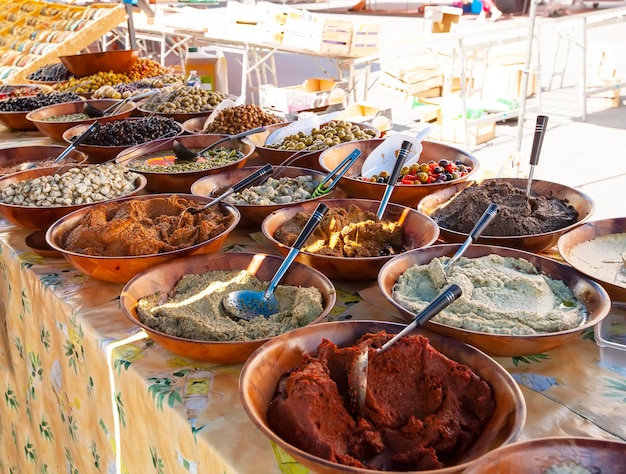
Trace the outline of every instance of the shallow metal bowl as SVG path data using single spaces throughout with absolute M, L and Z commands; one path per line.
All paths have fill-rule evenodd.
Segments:
M 335 168 L 343 159 L 349 153 L 356 147 L 362 152 L 360 156 L 355 163 L 341 179 L 339 185 L 349 197 L 368 199 L 381 200 L 385 191 L 387 184 L 370 182 L 357 178 L 361 175 L 361 171 L 364 161 L 371 152 L 385 140 L 381 138 L 340 144 L 323 151 L 319 157 L 319 163 L 322 169 L 329 171 Z M 455 162 L 459 160 L 465 165 L 471 167 L 472 171 L 465 176 L 449 182 L 416 185 L 396 184 L 389 201 L 415 208 L 423 197 L 440 190 L 449 188 L 457 183 L 464 182 L 474 176 L 479 168 L 479 162 L 473 155 L 450 146 L 439 143 L 422 141 L 423 149 L 418 162 L 423 163 L 431 160 L 438 161 L 444 159 Z
M 59 59 L 72 74 L 79 77 L 88 76 L 102 71 L 105 72 L 124 73 L 130 70 L 139 57 L 139 50 L 116 50 L 60 56 Z
M 191 189 L 192 194 L 201 195 L 205 196 L 209 195 L 216 196 L 215 191 L 234 184 L 261 168 L 260 166 L 255 166 L 225 171 L 216 174 L 212 174 L 204 177 L 192 184 Z M 318 202 L 338 195 L 338 191 L 336 188 L 327 195 L 298 202 L 284 204 L 264 205 L 242 204 L 232 204 L 239 210 L 242 215 L 240 226 L 260 228 L 264 219 L 273 212 L 282 209 L 290 208 L 298 205 L 304 202 Z M 300 176 L 312 175 L 318 182 L 324 178 L 325 174 L 319 171 L 296 167 L 285 167 L 280 169 L 278 177 L 287 177 L 294 178 Z
M 63 103 L 46 106 L 30 112 L 25 117 L 32 122 L 40 132 L 54 140 L 64 142 L 63 133 L 71 127 L 83 124 L 91 124 L 97 120 L 100 124 L 128 117 L 132 114 L 136 107 L 133 102 L 128 102 L 123 105 L 118 112 L 104 117 L 96 117 L 83 120 L 69 121 L 53 121 L 47 120 L 48 118 L 62 115 L 82 113 L 84 108 L 84 104 L 88 103 L 101 110 L 103 110 L 122 101 L 111 99 L 92 99 L 88 100 Z
M 231 139 L 220 143 L 217 147 L 240 151 L 244 156 L 237 161 L 218 167 L 195 171 L 167 172 L 151 172 L 140 170 L 135 171 L 146 176 L 148 182 L 146 189 L 151 192 L 176 192 L 189 193 L 193 183 L 205 176 L 218 174 L 228 170 L 242 168 L 254 152 L 254 144 L 244 139 Z M 175 139 L 184 146 L 193 150 L 203 149 L 228 135 L 183 135 L 178 137 L 162 139 L 125 149 L 115 160 L 119 163 L 124 163 L 133 170 L 133 163 L 141 163 L 150 156 L 160 152 L 163 156 L 168 155 L 173 155 L 172 144 Z
M 405 325 L 388 322 L 362 321 L 342 321 L 311 325 L 277 337 L 261 346 L 244 364 L 239 381 L 239 393 L 242 405 L 255 426 L 274 443 L 304 466 L 317 473 L 355 473 L 364 474 L 379 473 L 383 471 L 347 466 L 316 457 L 286 442 L 273 431 L 267 420 L 267 410 L 275 392 L 279 379 L 286 373 L 300 365 L 305 355 L 314 353 L 324 338 L 341 347 L 352 345 L 364 334 L 385 331 L 391 334 L 399 332 Z M 420 329 L 414 332 L 428 337 L 433 347 L 454 361 L 468 366 L 491 387 L 496 403 L 496 409 L 481 435 L 465 454 L 458 465 L 435 470 L 418 471 L 423 474 L 443 474 L 460 473 L 474 461 L 490 451 L 517 439 L 523 428 L 526 417 L 526 405 L 520 389 L 510 374 L 495 361 L 476 349 L 453 339 Z
M 479 460 L 468 467 L 464 474 L 499 474 L 505 472 L 509 474 L 541 474 L 560 468 L 564 464 L 571 466 L 564 469 L 571 472 L 594 472 L 610 474 L 619 474 L 626 464 L 626 443 L 601 439 L 578 437 L 565 437 L 565 436 L 527 440 L 506 445 L 488 453 Z
M 102 163 L 106 161 L 114 159 L 125 150 L 131 147 L 127 145 L 119 146 L 105 146 L 86 144 L 78 144 L 76 148 L 85 152 L 88 156 L 88 163 Z M 72 144 L 72 138 L 81 134 L 90 126 L 88 125 L 77 125 L 70 128 L 63 133 L 63 138 L 68 144 Z M 177 136 L 182 132 L 182 126 L 177 123 L 178 129 Z M 137 120 L 140 118 L 134 117 L 129 117 L 121 120 Z M 143 143 L 151 143 L 156 140 L 150 140 Z
M 585 263 L 573 258 L 572 251 L 579 244 L 586 242 L 592 242 L 596 238 L 608 236 L 616 234 L 626 234 L 626 217 L 622 217 L 588 222 L 569 231 L 560 236 L 557 242 L 557 248 L 562 258 L 575 269 L 596 281 L 608 292 L 612 299 L 619 301 L 626 301 L 626 278 L 620 282 L 616 279 L 602 278 L 598 270 L 598 261 Z M 622 258 L 618 250 L 611 258 L 619 262 Z
M 332 279 L 355 280 L 375 280 L 384 264 L 393 258 L 393 255 L 385 256 L 361 258 L 339 257 L 317 254 L 301 251 L 297 256 L 296 260 L 317 269 Z M 389 203 L 386 209 L 382 219 L 401 222 L 404 244 L 405 248 L 409 250 L 429 246 L 437 240 L 439 233 L 436 223 L 427 216 L 413 209 L 395 204 Z M 285 256 L 290 248 L 278 242 L 274 237 L 275 232 L 299 212 L 313 213 L 318 203 L 307 202 L 299 205 L 275 211 L 268 216 L 262 223 L 262 231 L 264 236 L 274 248 Z M 347 209 L 351 205 L 356 205 L 361 209 L 376 213 L 380 202 L 371 200 L 346 198 L 344 199 L 329 199 L 323 201 L 330 209 L 337 208 Z
M 138 302 L 141 298 L 159 292 L 167 292 L 173 288 L 181 277 L 188 274 L 197 274 L 217 270 L 242 270 L 246 269 L 263 281 L 270 281 L 283 261 L 281 257 L 261 254 L 243 253 L 225 253 L 211 256 L 194 256 L 177 259 L 152 267 L 137 275 L 126 284 L 122 291 L 120 301 L 122 311 L 129 320 L 142 328 L 158 344 L 176 354 L 199 361 L 219 363 L 242 363 L 260 346 L 269 339 L 262 339 L 247 341 L 204 341 L 187 339 L 169 335 L 153 329 L 142 323 L 137 317 L 136 308 Z M 325 318 L 335 304 L 336 296 L 332 283 L 321 273 L 304 265 L 293 262 L 280 284 L 313 287 L 319 288 L 323 298 L 323 310 L 319 317 L 308 326 L 311 326 Z
M 559 183 L 537 180 L 532 181 L 532 192 L 540 196 L 555 197 L 566 202 L 578 211 L 578 219 L 576 223 L 558 230 L 541 234 L 514 236 L 490 236 L 488 226 L 481 236 L 477 239 L 477 243 L 514 248 L 531 252 L 541 252 L 554 246 L 561 235 L 589 220 L 595 209 L 595 205 L 592 199 L 581 191 Z M 476 183 L 480 184 L 489 181 L 507 182 L 514 186 L 522 189 L 526 188 L 527 180 L 522 178 L 492 178 L 469 182 L 459 183 L 425 196 L 418 204 L 417 209 L 430 216 L 437 209 L 444 206 L 453 199 L 466 187 Z M 448 243 L 460 243 L 466 240 L 468 234 L 455 231 L 440 225 L 442 240 Z M 486 208 L 489 203 L 484 203 Z
M 471 345 L 493 356 L 503 356 L 512 357 L 537 354 L 545 352 L 565 344 L 577 338 L 581 332 L 592 327 L 608 315 L 611 307 L 611 301 L 606 291 L 595 282 L 585 277 L 570 267 L 554 260 L 531 253 L 515 249 L 485 245 L 470 245 L 463 257 L 473 258 L 494 254 L 506 257 L 522 258 L 528 260 L 543 274 L 556 280 L 561 280 L 569 287 L 580 302 L 584 304 L 587 311 L 587 320 L 578 327 L 558 332 L 532 335 L 503 335 L 481 332 L 458 328 L 431 321 L 425 324 L 426 329 L 454 338 Z M 383 266 L 378 277 L 378 286 L 385 299 L 392 305 L 407 322 L 411 321 L 415 315 L 398 304 L 393 298 L 393 288 L 400 275 L 414 265 L 425 265 L 436 257 L 451 256 L 460 248 L 458 244 L 444 244 L 416 250 L 396 256 Z
M 320 164 L 319 160 L 320 156 L 324 150 L 312 151 L 305 151 L 297 153 L 290 150 L 279 150 L 265 146 L 265 142 L 271 133 L 290 124 L 292 122 L 286 122 L 268 126 L 265 131 L 255 134 L 250 135 L 248 138 L 255 144 L 257 153 L 263 162 L 278 165 L 293 157 L 295 159 L 287 164 L 326 172 L 334 169 L 334 166 L 326 170 Z M 376 128 L 366 124 L 358 123 L 353 123 L 363 130 L 370 130 L 375 132 L 374 137 L 379 137 L 381 132 Z M 359 140 L 333 146 L 333 149 L 338 146 L 348 146 L 353 145 L 337 162 L 341 161 L 360 141 L 369 141 L 367 140 Z
M 68 251 L 63 245 L 64 236 L 79 224 L 93 205 L 75 211 L 62 217 L 51 225 L 46 234 L 46 241 L 52 249 L 60 253 L 76 268 L 87 275 L 100 280 L 118 283 L 125 283 L 139 273 L 161 263 L 177 258 L 192 255 L 202 255 L 219 252 L 228 236 L 235 228 L 240 218 L 238 211 L 232 206 L 224 205 L 222 209 L 233 217 L 233 222 L 224 232 L 206 241 L 181 249 L 157 254 L 118 256 L 99 256 L 89 255 Z M 115 201 L 120 204 L 128 200 L 146 201 L 169 198 L 172 194 L 157 194 L 155 195 L 143 195 L 120 199 Z M 179 195 L 201 206 L 210 200 L 198 196 Z
M 66 158 L 60 163 L 51 163 L 67 148 L 59 145 L 24 145 L 0 149 L 0 176 L 24 170 L 30 167 L 36 168 L 45 166 L 58 168 L 60 166 L 71 163 L 78 164 L 84 163 L 87 159 L 87 155 L 79 150 L 72 150 Z M 19 165 L 21 169 L 14 169 Z
M 61 217 L 69 213 L 87 206 L 87 204 L 64 206 L 42 207 L 11 205 L 13 204 L 0 203 L 0 214 L 14 225 L 35 230 L 40 230 L 45 229 Z M 43 176 L 54 175 L 59 167 L 51 167 L 49 168 L 36 168 L 4 176 L 0 180 L 0 190 L 4 189 L 8 185 L 17 183 L 27 179 L 32 179 Z M 144 176 L 139 175 L 135 182 L 135 190 L 128 195 L 135 195 L 141 192 L 145 187 L 147 182 Z M 94 166 L 82 164 L 76 166 Z

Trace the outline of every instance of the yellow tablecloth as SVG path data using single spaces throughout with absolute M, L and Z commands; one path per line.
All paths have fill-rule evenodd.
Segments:
M 86 277 L 61 258 L 41 258 L 23 243 L 29 232 L 0 220 L 0 302 L 2 322 L 0 329 L 0 383 L 2 414 L 0 429 L 0 468 L 1 472 L 146 473 L 307 472 L 268 441 L 247 417 L 238 398 L 238 377 L 241 366 L 200 363 L 173 354 L 156 345 L 123 316 L 118 304 L 122 285 L 104 283 Z M 530 357 L 497 359 L 522 386 L 528 407 L 528 419 L 521 438 L 566 435 L 626 440 L 626 377 L 598 366 L 599 353 L 590 331 L 568 346 Z M 340 285 L 339 302 L 329 319 L 351 318 L 396 320 L 385 306 L 376 287 L 360 288 Z M 224 251 L 269 250 L 247 235 L 239 234 L 229 238 Z

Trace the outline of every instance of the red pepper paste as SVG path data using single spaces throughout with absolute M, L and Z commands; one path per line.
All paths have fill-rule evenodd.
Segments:
M 365 334 L 354 346 L 339 348 L 329 340 L 323 340 L 315 354 L 305 355 L 302 364 L 281 378 L 267 413 L 269 425 L 285 441 L 313 455 L 349 466 L 398 471 L 436 469 L 458 464 L 459 460 L 479 436 L 493 413 L 495 404 L 490 387 L 468 367 L 451 360 L 431 346 L 426 337 L 418 335 L 405 336 L 382 354 L 369 353 L 366 405 L 362 417 L 358 417 L 350 394 L 348 378 L 356 356 L 362 346 L 379 347 L 393 336 L 384 332 Z

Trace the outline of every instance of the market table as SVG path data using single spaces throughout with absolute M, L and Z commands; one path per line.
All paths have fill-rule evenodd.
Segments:
M 238 399 L 238 379 L 241 366 L 200 363 L 171 353 L 155 344 L 123 315 L 118 302 L 122 285 L 106 283 L 86 277 L 61 258 L 43 258 L 25 245 L 25 237 L 31 232 L 0 220 L 0 370 L 0 389 L 2 393 L 2 428 L 0 432 L 0 464 L 6 472 L 147 473 L 307 472 L 267 439 L 249 420 Z M 532 356 L 497 359 L 520 384 L 528 407 L 528 417 L 521 439 L 567 435 L 626 440 L 626 377 L 598 366 L 599 351 L 589 330 L 567 346 Z M 337 281 L 338 303 L 327 319 L 377 319 L 399 321 L 395 311 L 383 300 L 374 282 L 362 285 Z M 258 235 L 238 231 L 228 239 L 223 252 L 269 251 Z M 30 134 L 23 134 L 13 139 L 23 141 Z

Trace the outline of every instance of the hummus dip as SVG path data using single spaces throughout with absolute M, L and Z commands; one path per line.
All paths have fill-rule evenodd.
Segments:
M 228 271 L 210 271 L 205 273 L 184 275 L 167 294 L 159 292 L 140 299 L 137 305 L 137 315 L 140 321 L 158 331 L 175 336 L 194 340 L 215 341 L 242 341 L 262 339 L 275 336 L 292 329 L 307 325 L 317 318 L 323 312 L 321 292 L 316 288 L 278 285 L 274 293 L 279 303 L 280 311 L 266 318 L 257 316 L 249 321 L 231 319 L 220 302 L 228 293 L 239 290 L 253 290 L 264 291 L 269 282 L 263 282 L 246 270 L 230 270 Z
M 580 243 L 572 248 L 569 259 L 575 268 L 596 279 L 624 288 L 626 288 L 626 233 L 619 233 L 602 236 Z
M 524 259 L 492 254 L 477 258 L 461 258 L 450 268 L 447 284 L 442 267 L 449 257 L 434 258 L 428 265 L 415 265 L 400 275 L 393 289 L 393 298 L 402 306 L 415 313 L 421 311 L 448 283 L 455 283 L 461 287 L 463 295 L 431 320 L 452 327 L 481 332 L 508 335 L 525 335 L 557 332 L 577 327 L 586 320 L 586 309 L 564 282 L 541 274 L 532 263 Z

